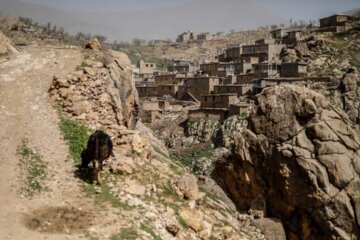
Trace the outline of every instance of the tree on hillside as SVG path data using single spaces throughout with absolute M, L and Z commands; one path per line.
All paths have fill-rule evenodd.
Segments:
M 275 30 L 279 28 L 278 27 L 276 24 L 274 24 L 270 26 L 271 28 L 271 30 Z
M 100 43 L 104 43 L 106 40 L 108 38 L 102 35 L 94 35 L 94 38 L 97 38 Z
M 143 39 L 138 38 L 134 38 L 132 41 L 132 42 L 135 46 L 139 46 L 145 43 L 146 41 Z

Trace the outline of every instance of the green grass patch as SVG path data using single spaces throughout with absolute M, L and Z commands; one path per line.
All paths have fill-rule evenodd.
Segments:
M 150 234 L 153 238 L 153 240 L 161 240 L 161 238 L 154 232 L 150 226 L 143 224 L 141 224 L 141 229 Z
M 220 200 L 221 200 L 221 198 L 215 194 L 207 191 L 203 188 L 201 187 L 199 188 L 200 190 L 201 191 L 206 193 L 206 197 L 207 197 L 217 202 Z
M 188 229 L 189 227 L 189 226 L 184 219 L 180 216 L 178 212 L 176 212 L 176 217 L 179 223 L 184 229 Z
M 20 144 L 17 149 L 17 155 L 20 157 L 19 164 L 23 174 L 24 185 L 21 190 L 28 197 L 32 197 L 36 194 L 44 191 L 48 191 L 48 187 L 46 186 L 44 182 L 47 176 L 47 165 L 42 159 L 41 155 L 35 150 L 31 149 L 28 145 L 29 144 L 28 139 L 24 138 Z
M 168 157 L 164 152 L 160 150 L 161 149 L 155 146 L 153 146 L 154 151 L 158 153 L 166 158 L 168 158 Z
M 60 128 L 64 136 L 64 138 L 67 142 L 69 147 L 70 154 L 74 161 L 75 165 L 81 164 L 81 154 L 82 150 L 86 148 L 90 130 L 84 125 L 76 121 L 70 119 L 66 117 L 62 114 L 60 112 Z
M 170 183 L 169 183 L 163 186 L 163 194 L 166 196 L 177 196 L 177 193 L 176 192 Z
M 87 196 L 90 197 L 94 197 L 96 203 L 99 204 L 107 203 L 111 204 L 112 207 L 116 208 L 120 208 L 125 210 L 129 210 L 133 208 L 133 207 L 129 205 L 127 204 L 129 203 L 123 202 L 111 193 L 111 188 L 107 185 L 111 182 L 109 180 L 110 176 L 114 176 L 112 174 L 108 173 L 104 174 L 103 172 L 102 180 L 102 184 L 99 186 L 95 186 L 94 184 L 90 183 L 85 183 L 84 186 L 84 190 Z M 100 193 L 96 193 L 96 188 L 100 188 Z
M 138 239 L 138 235 L 136 231 L 134 229 L 130 228 L 124 228 L 126 229 L 122 229 L 120 233 L 112 235 L 110 238 L 110 240 L 134 240 Z
M 76 67 L 76 71 L 78 71 L 84 69 L 84 67 L 92 67 L 92 65 L 90 64 L 85 63 L 87 62 L 82 62 L 81 64 Z
M 211 147 L 212 146 L 204 146 L 194 145 L 186 149 L 182 149 L 181 151 L 171 153 L 170 158 L 179 163 L 183 166 L 185 167 L 190 166 L 192 162 L 196 160 L 204 157 L 208 158 L 212 158 L 213 156 L 213 151 Z

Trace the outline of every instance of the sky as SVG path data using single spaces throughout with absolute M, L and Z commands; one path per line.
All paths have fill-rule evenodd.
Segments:
M 251 1 L 266 8 L 278 15 L 288 19 L 292 18 L 296 20 L 302 19 L 306 20 L 313 19 L 317 19 L 320 17 L 324 17 L 336 13 L 341 13 L 345 11 L 360 7 L 360 0 L 253 0 Z M 198 0 L 20 0 L 24 2 L 42 4 L 62 10 L 79 12 L 110 11 L 118 11 L 141 10 L 151 9 L 165 7 L 176 6 L 196 1 Z

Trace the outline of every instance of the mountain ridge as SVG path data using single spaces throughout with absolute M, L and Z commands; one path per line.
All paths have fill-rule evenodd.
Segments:
M 37 4 L 24 3 L 17 0 L 0 2 L 0 7 L 4 13 L 14 16 L 20 16 L 33 18 L 33 20 L 43 24 L 49 22 L 66 28 L 70 33 L 83 32 L 90 32 L 94 34 L 99 34 L 107 36 L 109 40 L 124 40 L 128 41 L 134 38 L 155 39 L 174 38 L 180 33 L 189 29 L 199 32 L 209 32 L 228 31 L 231 29 L 244 30 L 262 25 L 273 24 L 278 24 L 286 21 L 285 20 L 262 7 L 252 3 L 247 0 L 213 0 L 207 1 L 201 0 L 184 4 L 174 7 L 167 7 L 149 10 L 135 10 L 124 12 L 95 12 L 89 13 L 64 11 Z

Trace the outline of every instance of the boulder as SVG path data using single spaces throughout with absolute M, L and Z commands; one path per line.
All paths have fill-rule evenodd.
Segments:
M 91 40 L 87 43 L 86 42 L 85 49 L 97 50 L 97 51 L 101 50 L 101 46 L 97 38 L 95 38 Z
M 263 234 L 267 240 L 286 240 L 286 235 L 283 227 L 281 221 L 277 219 L 264 218 L 262 219 L 257 219 L 252 222 L 252 225 L 261 230 Z
M 199 196 L 199 191 L 196 177 L 193 175 L 188 174 L 180 177 L 176 183 L 176 185 L 184 197 L 185 198 L 189 200 L 197 200 Z
M 138 116 L 137 108 L 139 104 L 139 100 L 137 91 L 135 86 L 135 82 L 132 75 L 131 63 L 127 55 L 121 52 L 110 50 L 105 54 L 109 62 L 107 66 L 110 75 L 107 87 L 107 91 L 110 96 L 115 107 L 117 112 L 117 117 L 118 123 L 132 129 L 135 127 L 137 120 L 137 114 Z
M 188 226 L 196 232 L 200 232 L 203 228 L 204 213 L 203 212 L 199 210 L 186 208 L 183 208 L 179 210 L 179 214 L 181 218 L 185 221 Z
M 342 88 L 343 92 L 355 91 L 357 88 L 357 81 L 360 81 L 360 77 L 353 73 L 348 73 L 350 74 L 347 74 L 342 78 L 341 83 Z
M 288 236 L 296 236 L 300 239 L 359 239 L 360 235 L 358 199 L 360 166 L 360 142 L 358 134 L 353 130 L 353 126 L 349 118 L 341 109 L 337 109 L 328 102 L 324 96 L 304 87 L 284 85 L 264 89 L 262 93 L 256 96 L 256 105 L 250 116 L 248 128 L 236 134 L 234 144 L 234 154 L 225 162 L 219 162 L 216 166 L 214 174 L 218 181 L 228 192 L 240 210 L 249 211 L 254 200 L 261 196 L 265 197 L 266 207 L 266 216 L 274 217 L 280 219 L 286 230 Z

